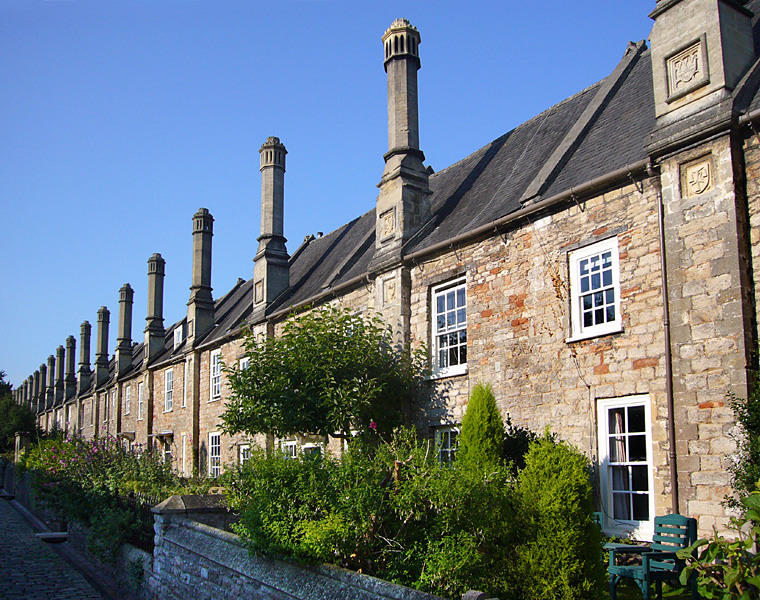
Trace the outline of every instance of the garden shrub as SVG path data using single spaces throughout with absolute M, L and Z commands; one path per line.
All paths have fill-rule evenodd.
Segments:
M 110 506 L 100 509 L 91 520 L 90 531 L 87 540 L 87 549 L 100 560 L 111 563 L 115 562 L 123 545 L 139 532 L 140 526 L 136 521 L 133 514 L 129 511 Z
M 284 459 L 256 451 L 244 466 L 224 474 L 230 505 L 242 515 L 236 531 L 251 543 L 252 552 L 284 554 L 308 561 L 326 561 L 449 598 L 458 598 L 469 589 L 483 589 L 501 598 L 595 598 L 603 579 L 598 530 L 592 522 L 591 490 L 584 456 L 561 444 L 556 450 L 552 441 L 544 438 L 528 453 L 529 469 L 518 488 L 507 464 L 486 471 L 457 461 L 452 468 L 440 465 L 430 444 L 417 442 L 414 430 L 401 430 L 387 443 L 369 445 L 360 441 L 352 443 L 340 462 L 329 456 L 322 459 Z
M 518 550 L 520 558 L 517 567 L 522 573 L 521 580 L 524 584 L 521 597 L 527 600 L 590 600 L 603 597 L 605 587 L 605 576 L 601 553 L 601 533 L 593 518 L 593 504 L 588 461 L 578 450 L 563 442 L 555 443 L 548 435 L 532 445 L 526 457 L 526 466 L 519 476 L 520 509 L 525 529 L 523 533 L 526 540 Z
M 760 382 L 755 373 L 748 397 L 744 399 L 728 393 L 728 404 L 732 408 L 736 421 L 741 427 L 741 433 L 737 440 L 737 446 L 736 459 L 730 468 L 733 489 L 741 497 L 745 497 L 754 491 L 760 478 Z M 747 508 L 733 496 L 726 498 L 728 504 L 733 508 L 743 511 Z
M 503 450 L 504 438 L 504 424 L 500 414 L 490 385 L 479 383 L 473 388 L 465 414 L 462 420 L 457 459 L 465 464 L 483 469 L 493 468 L 500 464 Z

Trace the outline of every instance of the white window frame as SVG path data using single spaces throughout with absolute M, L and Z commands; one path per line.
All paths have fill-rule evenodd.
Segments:
M 138 392 L 137 419 L 138 421 L 143 420 L 144 404 L 144 382 L 138 382 Z
M 318 453 L 321 457 L 324 453 L 324 444 L 320 442 L 316 443 L 306 443 L 301 446 L 300 450 L 301 454 L 307 457 L 312 457 Z
M 174 330 L 174 349 L 176 350 L 181 344 L 184 339 L 184 327 L 181 322 Z
M 456 426 L 443 426 L 435 428 L 435 445 L 439 462 L 441 465 L 450 465 L 454 462 L 458 448 L 458 440 L 460 433 L 460 428 Z M 452 448 L 452 435 L 453 433 L 454 443 Z
M 209 466 L 209 476 L 214 478 L 219 476 L 221 473 L 221 432 L 210 432 L 209 435 L 209 454 L 208 452 L 209 460 L 208 462 Z
M 573 251 L 568 254 L 571 310 L 570 319 L 571 334 L 567 341 L 573 341 L 606 335 L 622 331 L 622 321 L 621 314 L 619 248 L 617 236 L 607 239 Z M 582 274 L 580 270 L 587 260 L 607 252 L 610 252 L 610 260 L 611 282 L 599 281 L 599 292 L 594 292 L 595 286 L 587 291 L 582 289 L 582 280 L 592 275 Z M 583 298 L 588 297 L 591 304 L 595 302 L 596 293 L 602 295 L 601 300 L 604 307 L 593 308 L 593 312 L 598 310 L 606 311 L 606 307 L 614 307 L 615 315 L 614 319 L 596 324 L 584 325 L 584 314 L 591 314 L 592 310 L 584 309 Z M 614 295 L 614 300 L 610 303 L 606 297 L 610 290 Z M 606 312 L 601 314 L 606 318 Z
M 600 399 L 597 403 L 599 470 L 604 532 L 610 535 L 622 536 L 628 533 L 641 540 L 651 540 L 654 530 L 655 507 L 652 431 L 651 409 L 649 394 L 618 398 Z M 633 461 L 627 460 L 611 462 L 610 438 L 614 438 L 624 445 L 622 450 L 629 453 L 627 439 L 640 432 L 628 432 L 628 408 L 644 407 L 644 426 L 646 461 Z M 648 520 L 615 519 L 613 472 L 613 468 L 628 467 L 628 486 L 617 494 L 618 498 L 648 495 Z M 624 430 L 620 436 L 611 431 L 609 426 L 610 410 L 625 409 L 625 419 Z M 633 490 L 632 468 L 647 467 L 647 490 Z
M 249 357 L 244 357 L 239 360 L 239 370 L 241 371 L 247 369 L 250 363 L 250 361 Z
M 124 388 L 125 404 L 125 414 L 129 415 L 131 410 L 131 384 L 126 384 Z
M 219 400 L 221 397 L 221 350 L 218 349 L 211 352 L 209 358 L 209 362 L 210 366 L 209 370 L 210 380 L 210 397 L 209 402 Z
M 298 458 L 299 454 L 299 443 L 295 440 L 286 440 L 281 442 L 281 449 L 283 457 L 286 460 Z
M 163 462 L 166 464 L 172 465 L 172 458 L 173 460 L 171 445 L 172 447 L 172 440 L 169 438 L 163 438 L 162 443 L 163 448 L 162 449 Z
M 239 463 L 242 467 L 250 458 L 250 454 L 251 448 L 250 444 L 240 444 L 238 453 L 239 459 Z
M 462 277 L 436 286 L 431 289 L 431 334 L 433 353 L 432 361 L 434 378 L 453 376 L 467 373 L 467 293 L 466 278 Z M 448 356 L 444 362 L 440 357 L 444 350 L 441 343 L 450 343 L 444 338 L 453 334 L 458 336 L 456 347 L 460 349 L 458 359 L 461 359 L 461 351 L 463 347 L 465 354 L 465 360 L 454 365 L 450 364 Z M 439 310 L 439 299 L 448 304 L 447 296 L 453 291 L 454 307 L 444 303 L 443 314 Z M 443 329 L 439 330 L 439 315 L 446 319 L 447 315 L 451 315 L 456 319 L 452 327 L 447 321 L 442 322 Z M 464 325 L 458 319 L 460 309 L 464 310 Z M 464 298 L 464 305 L 459 307 L 460 291 Z M 462 344 L 460 332 L 464 332 L 464 344 Z
M 117 390 L 114 388 L 111 392 L 111 398 L 110 415 L 113 420 L 116 420 L 116 402 Z
M 103 402 L 103 423 L 107 423 L 108 421 L 109 406 L 108 401 L 109 394 L 108 391 L 107 391 L 102 394 Z
M 170 367 L 164 371 L 164 412 L 171 412 L 173 409 L 173 367 Z
M 90 426 L 94 425 L 95 420 L 96 406 L 96 399 L 94 395 L 91 399 L 91 405 Z M 48 429 L 46 426 L 46 430 Z

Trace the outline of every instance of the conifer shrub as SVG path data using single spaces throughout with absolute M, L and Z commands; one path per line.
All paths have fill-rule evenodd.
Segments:
M 526 457 L 526 466 L 519 476 L 520 513 L 524 528 L 523 534 L 526 541 L 520 546 L 517 567 L 521 572 L 524 585 L 520 596 L 526 600 L 592 600 L 603 596 L 605 588 L 605 572 L 601 556 L 601 533 L 593 518 L 593 503 L 588 460 L 578 450 L 563 442 L 556 443 L 548 434 L 532 445 Z
M 473 388 L 465 414 L 462 420 L 457 459 L 466 465 L 483 469 L 493 468 L 502 463 L 502 457 L 504 441 L 504 424 L 496 404 L 490 384 L 479 383 Z

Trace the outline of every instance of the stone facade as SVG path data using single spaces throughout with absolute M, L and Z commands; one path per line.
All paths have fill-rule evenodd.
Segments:
M 193 215 L 193 272 L 188 318 L 162 329 L 163 258 L 149 258 L 149 309 L 146 342 L 129 347 L 131 320 L 120 316 L 120 361 L 107 360 L 108 310 L 98 312 L 98 351 L 89 384 L 89 324 L 82 327 L 79 387 L 62 387 L 62 348 L 16 396 L 20 402 L 36 403 L 43 427 L 64 419 L 63 400 L 79 399 L 76 429 L 86 437 L 115 435 L 129 443 L 158 447 L 182 474 L 210 475 L 245 458 L 245 447 L 318 444 L 338 454 L 343 446 L 336 440 L 249 438 L 220 433 L 221 416 L 230 393 L 221 365 L 239 365 L 243 355 L 241 332 L 249 326 L 257 336 L 277 336 L 293 311 L 332 302 L 360 313 L 375 311 L 391 325 L 399 342 L 429 348 L 432 373 L 426 394 L 414 408 L 413 419 L 423 437 L 454 440 L 474 383 L 490 382 L 503 415 L 513 423 L 539 432 L 547 428 L 585 452 L 595 466 L 599 505 L 607 532 L 650 536 L 653 516 L 675 511 L 698 517 L 701 534 L 724 526 L 729 516 L 720 502 L 731 492 L 729 472 L 737 430 L 725 394 L 746 395 L 760 333 L 755 306 L 758 285 L 754 266 L 760 258 L 760 92 L 760 74 L 752 44 L 760 0 L 739 4 L 714 0 L 660 0 L 653 12 L 651 47 L 631 43 L 611 76 L 566 100 L 439 173 L 424 166 L 419 133 L 416 73 L 421 64 L 420 33 L 406 20 L 395 21 L 382 38 L 389 93 L 389 144 L 375 209 L 324 236 L 310 236 L 289 256 L 283 236 L 285 145 L 272 136 L 262 147 L 262 229 L 253 276 L 214 301 L 210 292 L 212 216 L 205 208 Z M 137 408 L 140 385 L 144 401 L 140 417 Z

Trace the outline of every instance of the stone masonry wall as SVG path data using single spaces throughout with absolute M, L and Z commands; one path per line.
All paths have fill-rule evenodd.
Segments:
M 433 347 L 430 312 L 431 286 L 465 275 L 467 286 L 468 344 L 468 374 L 436 380 L 432 383 L 442 397 L 422 408 L 419 424 L 425 429 L 442 423 L 460 424 L 472 386 L 480 380 L 491 384 L 502 414 L 511 417 L 513 423 L 540 432 L 547 427 L 592 457 L 597 455 L 596 401 L 647 393 L 651 404 L 656 514 L 665 514 L 670 506 L 666 429 L 665 369 L 656 194 L 652 181 L 647 180 L 605 192 L 576 204 L 570 202 L 558 211 L 522 222 L 504 236 L 495 235 L 483 241 L 438 256 L 412 268 L 411 315 L 412 338 Z M 570 343 L 568 251 L 617 235 L 619 246 L 622 332 Z
M 709 533 L 714 525 L 723 528 L 727 519 L 721 502 L 731 490 L 728 468 L 735 450 L 733 413 L 725 403 L 727 391 L 742 396 L 746 394 L 748 350 L 745 335 L 747 328 L 747 291 L 744 280 L 742 217 L 734 172 L 736 164 L 730 137 L 726 135 L 699 147 L 668 158 L 661 165 L 668 259 L 672 327 L 675 416 L 678 432 L 677 446 L 682 511 L 700 516 L 700 531 Z M 712 172 L 704 187 L 692 187 L 687 179 L 688 171 L 703 164 Z
M 241 598 L 258 600 L 433 600 L 437 597 L 370 577 L 328 565 L 306 567 L 267 558 L 251 556 L 243 542 L 235 535 L 174 515 L 157 515 L 155 517 L 155 546 L 152 572 L 148 577 L 145 595 L 146 599 L 179 600 L 231 600 Z

